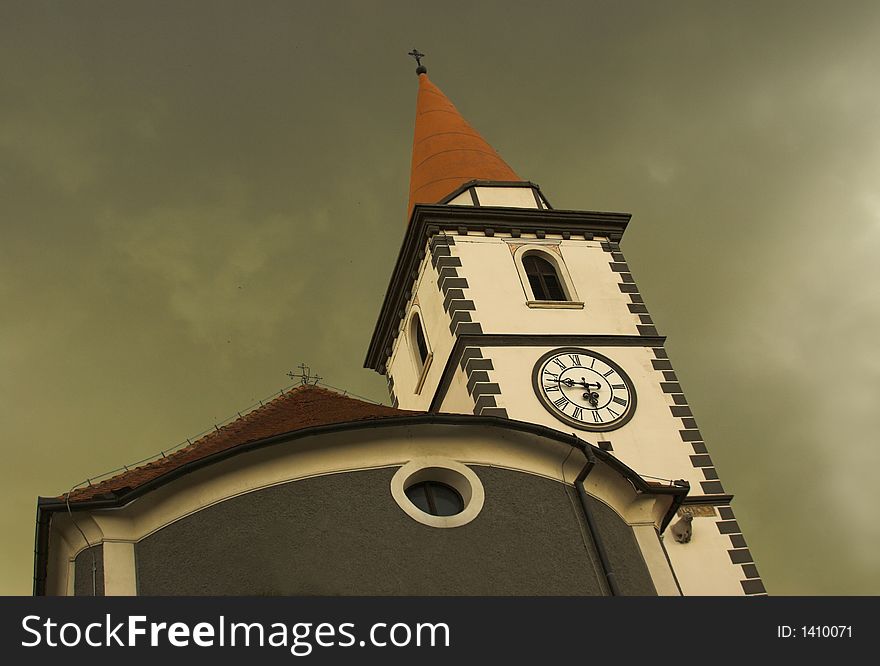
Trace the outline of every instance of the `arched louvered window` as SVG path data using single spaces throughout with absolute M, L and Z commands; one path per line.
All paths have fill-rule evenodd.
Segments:
M 536 253 L 530 253 L 523 257 L 522 261 L 535 301 L 566 301 L 567 297 L 556 269 L 551 262 Z

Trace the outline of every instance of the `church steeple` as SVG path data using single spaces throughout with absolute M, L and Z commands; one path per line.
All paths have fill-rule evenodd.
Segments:
M 642 550 L 640 565 L 651 569 L 652 593 L 675 595 L 749 595 L 766 593 L 746 543 L 673 367 L 619 245 L 631 217 L 625 213 L 552 209 L 535 183 L 522 181 L 431 82 L 419 61 L 419 87 L 409 204 L 410 219 L 364 364 L 386 376 L 394 407 L 440 414 L 473 415 L 516 427 L 535 426 L 574 435 L 608 454 L 609 458 L 644 475 L 645 487 L 678 494 L 684 503 L 667 539 L 660 541 L 666 523 L 641 499 L 615 511 L 625 518 Z M 612 482 L 593 477 L 592 484 L 579 490 L 591 495 Z M 463 446 L 461 456 L 478 459 Z
M 419 82 L 412 160 L 408 209 L 408 217 L 416 203 L 435 204 L 469 181 L 496 181 L 507 182 L 523 181 L 473 127 L 468 123 L 441 90 L 429 80 L 426 69 L 420 64 L 417 70 Z

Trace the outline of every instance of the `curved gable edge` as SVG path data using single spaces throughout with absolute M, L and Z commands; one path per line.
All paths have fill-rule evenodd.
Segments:
M 483 427 L 531 435 L 578 450 L 585 458 L 579 477 L 567 483 L 582 484 L 589 494 L 591 483 L 602 478 L 617 478 L 617 486 L 630 486 L 633 494 L 644 499 L 667 497 L 665 502 L 652 502 L 656 506 L 669 506 L 664 515 L 655 517 L 659 531 L 663 531 L 677 511 L 689 489 L 686 483 L 679 482 L 663 485 L 648 482 L 636 472 L 610 454 L 572 434 L 563 433 L 543 426 L 498 417 L 430 413 L 409 416 L 357 421 L 307 428 L 259 440 L 189 462 L 159 477 L 133 488 L 126 488 L 99 499 L 66 502 L 63 498 L 38 498 L 35 549 L 34 595 L 46 594 L 49 559 L 49 541 L 53 514 L 61 512 L 71 514 L 106 509 L 119 509 L 148 494 L 198 470 L 202 470 L 243 454 L 306 438 L 329 434 L 364 431 L 378 428 L 395 429 L 429 425 Z

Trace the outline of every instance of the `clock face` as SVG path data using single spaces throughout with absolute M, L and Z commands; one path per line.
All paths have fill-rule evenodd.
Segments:
M 535 392 L 542 403 L 557 419 L 581 429 L 593 431 L 612 430 L 625 424 L 632 417 L 636 404 L 636 393 L 632 382 L 620 366 L 601 354 L 580 348 L 564 348 L 554 350 L 543 355 L 536 364 L 533 371 L 533 384 Z

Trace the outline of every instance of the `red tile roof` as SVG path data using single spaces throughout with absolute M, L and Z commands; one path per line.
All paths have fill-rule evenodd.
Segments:
M 105 494 L 139 487 L 187 464 L 217 453 L 274 436 L 308 428 L 348 422 L 406 416 L 421 413 L 378 405 L 353 398 L 318 386 L 308 385 L 295 388 L 185 447 L 165 456 L 92 485 L 76 489 L 69 495 L 70 503 L 98 499 Z

